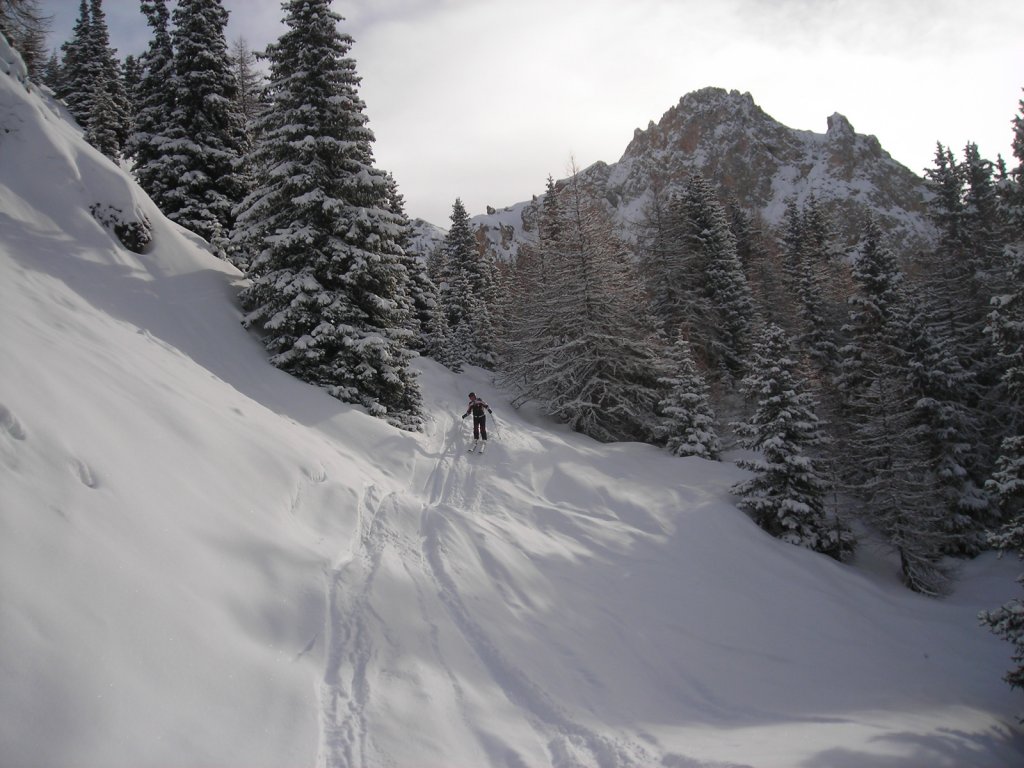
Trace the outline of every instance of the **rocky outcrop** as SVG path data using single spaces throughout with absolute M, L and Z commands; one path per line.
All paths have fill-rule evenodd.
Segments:
M 620 159 L 614 164 L 598 163 L 582 171 L 582 182 L 594 196 L 604 198 L 616 214 L 623 232 L 628 238 L 631 221 L 635 223 L 654 191 L 679 189 L 697 171 L 716 184 L 724 198 L 732 195 L 742 207 L 774 226 L 781 222 L 789 198 L 801 202 L 813 194 L 830 209 L 843 237 L 855 241 L 868 212 L 878 218 L 892 236 L 893 246 L 907 254 L 927 246 L 933 233 L 925 211 L 927 192 L 923 179 L 891 158 L 875 137 L 857 134 L 849 120 L 838 112 L 827 118 L 827 131 L 822 134 L 788 128 L 764 112 L 748 93 L 707 88 L 686 95 L 657 122 L 637 131 Z M 529 219 L 538 206 L 536 200 L 476 218 L 482 241 L 489 243 L 499 257 L 514 258 L 517 240 L 532 237 Z

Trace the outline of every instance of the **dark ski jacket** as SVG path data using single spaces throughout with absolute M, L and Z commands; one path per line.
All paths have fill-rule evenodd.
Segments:
M 470 400 L 467 410 L 463 415 L 463 419 L 472 412 L 475 419 L 484 417 L 484 409 L 489 413 L 493 413 L 487 403 L 479 398 Z

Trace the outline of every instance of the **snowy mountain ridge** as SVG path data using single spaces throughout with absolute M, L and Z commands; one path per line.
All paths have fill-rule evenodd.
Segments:
M 765 113 L 749 94 L 709 87 L 685 95 L 656 122 L 636 131 L 620 159 L 614 163 L 597 162 L 579 173 L 582 186 L 593 196 L 604 199 L 612 209 L 627 242 L 656 188 L 669 192 L 681 188 L 689 176 L 697 171 L 714 184 L 724 199 L 731 194 L 745 211 L 758 214 L 769 227 L 780 224 L 789 198 L 801 205 L 812 194 L 834 213 L 842 235 L 856 240 L 856 228 L 868 213 L 874 215 L 891 234 L 894 246 L 908 254 L 930 242 L 934 232 L 924 206 L 929 195 L 923 179 L 891 158 L 875 137 L 857 134 L 847 118 L 837 112 L 829 117 L 825 134 L 788 128 Z M 532 200 L 473 218 L 496 257 L 508 259 L 516 254 L 519 242 L 534 239 L 539 195 Z
M 510 402 L 479 369 L 457 376 L 426 359 L 418 362 L 428 421 L 423 434 L 405 433 L 271 367 L 259 339 L 242 329 L 236 299 L 243 277 L 197 237 L 168 221 L 127 175 L 88 145 L 46 96 L 22 81 L 18 57 L 0 43 L 0 672 L 0 765 L 7 767 L 283 766 L 628 767 L 1008 766 L 1024 760 L 1024 738 L 1014 720 L 1021 700 L 1000 681 L 1011 650 L 976 624 L 976 613 L 1016 595 L 1017 564 L 986 556 L 966 564 L 955 594 L 939 602 L 903 590 L 885 553 L 866 551 L 852 568 L 770 538 L 733 506 L 728 488 L 745 474 L 730 463 L 675 458 L 648 445 L 595 443 Z M 495 412 L 487 455 L 467 455 L 463 411 L 469 389 L 485 394 Z M 98 209 L 147 226 L 149 242 L 136 253 L 97 218 Z

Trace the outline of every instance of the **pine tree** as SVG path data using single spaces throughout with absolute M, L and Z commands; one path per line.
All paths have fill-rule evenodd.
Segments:
M 180 0 L 172 13 L 173 29 L 175 102 L 162 150 L 170 154 L 160 175 L 167 186 L 159 202 L 166 216 L 208 240 L 220 256 L 228 258 L 228 237 L 234 225 L 234 207 L 244 196 L 246 189 L 240 166 L 241 152 L 244 145 L 244 131 L 236 105 L 237 85 L 232 71 L 224 33 L 228 17 L 219 0 Z
M 88 0 L 80 0 L 78 16 L 72 31 L 71 39 L 62 44 L 62 70 L 63 76 L 60 83 L 60 89 L 56 91 L 57 96 L 63 100 L 71 114 L 81 126 L 86 126 L 91 109 L 92 81 L 90 77 L 92 73 L 91 28 L 91 16 Z
M 547 411 L 580 432 L 603 441 L 652 439 L 658 428 L 656 409 L 660 396 L 658 381 L 660 375 L 654 342 L 643 326 L 639 285 L 625 250 L 613 232 L 609 214 L 600 202 L 587 199 L 576 172 L 559 193 L 560 223 L 554 243 L 541 243 L 545 253 L 543 294 L 529 305 L 530 321 L 521 325 L 528 333 L 515 340 L 508 383 L 519 391 L 518 401 L 535 400 Z
M 108 27 L 101 0 L 91 0 L 90 13 L 90 45 L 94 61 L 92 65 L 93 77 L 92 111 L 89 116 L 86 137 L 95 146 L 112 158 L 118 158 L 128 138 L 131 128 L 131 117 L 132 109 L 125 88 L 122 67 L 115 50 L 110 47 Z
M 64 76 L 60 57 L 54 51 L 43 63 L 39 77 L 42 83 L 51 89 L 55 94 L 61 92 L 63 88 L 62 84 Z
M 238 115 L 242 126 L 242 136 L 239 151 L 241 156 L 238 168 L 242 186 L 247 190 L 255 186 L 260 171 L 252 165 L 252 155 L 255 139 L 255 128 L 258 117 L 265 107 L 265 84 L 263 74 L 257 67 L 257 57 L 250 49 L 245 39 L 239 36 L 232 44 L 230 52 L 230 66 L 237 86 L 234 101 L 234 108 Z M 229 257 L 243 272 L 247 271 L 249 266 L 240 254 L 231 253 Z
M 1006 519 L 1021 526 L 1024 517 L 1024 195 L 1021 209 L 1011 208 L 1010 219 L 1014 224 L 1016 241 L 1006 247 L 1003 258 L 1006 264 L 1007 291 L 994 297 L 986 331 L 999 355 L 1003 372 L 1000 385 L 1004 431 L 995 470 L 987 486 Z M 1020 141 L 1021 164 L 1016 175 L 1018 184 L 1024 184 L 1024 141 Z M 1019 124 L 1019 130 L 1024 131 L 1024 125 Z
M 101 0 L 82 0 L 72 39 L 63 45 L 62 76 L 57 93 L 66 103 L 70 112 L 84 130 L 86 140 L 109 157 L 117 159 L 126 140 L 130 126 L 130 106 L 125 92 L 121 68 L 114 50 L 109 47 L 109 34 Z
M 903 330 L 902 348 L 906 381 L 912 406 L 910 424 L 921 436 L 925 465 L 934 478 L 933 492 L 936 509 L 947 512 L 938 527 L 943 536 L 942 552 L 956 556 L 974 556 L 983 548 L 983 530 L 993 519 L 977 470 L 977 447 L 983 438 L 975 413 L 963 403 L 962 394 L 972 388 L 974 381 L 971 373 L 963 369 L 948 337 L 936 334 L 924 312 L 911 300 L 907 300 L 908 321 Z
M 907 339 L 907 310 L 903 293 L 903 278 L 892 252 L 882 244 L 880 231 L 875 221 L 870 221 L 852 269 L 856 290 L 850 298 L 849 321 L 845 329 L 851 339 L 842 351 L 841 369 L 837 381 L 843 402 L 841 413 L 847 428 L 839 437 L 836 454 L 848 488 L 863 500 L 863 516 L 899 554 L 903 581 L 913 590 L 936 596 L 948 585 L 948 575 L 942 564 L 942 554 L 949 541 L 944 534 L 948 513 L 935 498 L 936 479 L 927 459 L 926 433 L 915 416 L 916 397 L 906 377 L 907 360 L 903 350 Z
M 284 5 L 286 32 L 269 49 L 271 106 L 259 117 L 254 163 L 266 172 L 239 210 L 236 245 L 250 255 L 252 284 L 241 293 L 246 325 L 262 327 L 273 364 L 309 382 L 322 386 L 338 399 L 357 404 L 403 428 L 416 429 L 420 424 L 421 396 L 409 363 L 412 357 L 407 274 L 399 244 L 406 222 L 392 210 L 390 178 L 373 165 L 372 136 L 358 91 L 359 81 L 350 51 L 353 39 L 337 29 L 342 17 L 330 10 L 330 0 L 291 0 Z
M 721 449 L 715 421 L 715 415 L 709 403 L 708 386 L 696 367 L 689 342 L 681 336 L 669 348 L 666 355 L 666 372 L 658 381 L 666 391 L 657 408 L 664 418 L 658 435 L 666 440 L 666 449 L 675 456 L 693 456 L 713 460 L 719 459 Z
M 751 294 L 737 254 L 736 241 L 728 225 L 724 210 L 709 183 L 699 174 L 694 174 L 689 181 L 681 201 L 682 226 L 682 245 L 688 278 L 699 287 L 693 305 L 698 310 L 690 320 L 695 328 L 690 340 L 704 348 L 703 352 L 710 368 L 722 370 L 732 377 L 742 375 L 752 335 L 753 307 Z
M 1013 152 L 1018 164 L 1008 176 L 1003 193 L 1009 243 L 1002 256 L 1007 278 L 1005 292 L 994 297 L 986 329 L 1003 361 L 1002 387 L 1007 403 L 1004 416 L 1006 425 L 995 470 L 986 487 L 1005 516 L 1006 523 L 991 539 L 991 544 L 1002 551 L 1015 551 L 1019 558 L 1024 558 L 1024 99 L 1014 120 Z M 980 619 L 994 633 L 1014 645 L 1013 661 L 1017 665 L 1003 677 L 1013 687 L 1024 688 L 1024 600 L 1012 599 L 995 611 L 982 613 Z M 1017 579 L 1024 586 L 1024 574 Z
M 841 264 L 835 253 L 835 234 L 830 220 L 819 201 L 812 195 L 807 202 L 802 213 L 803 245 L 803 264 L 798 276 L 797 293 L 799 300 L 799 316 L 802 322 L 802 332 L 798 342 L 810 358 L 826 376 L 833 375 L 838 368 L 839 354 L 838 343 L 839 329 L 834 319 L 840 316 L 840 306 L 836 298 L 845 277 Z
M 236 84 L 236 93 L 235 100 L 236 108 L 248 133 L 265 106 L 265 87 L 264 76 L 257 66 L 257 57 L 243 36 L 233 40 L 230 51 L 230 62 Z M 247 147 L 251 142 L 251 136 L 247 136 Z
M 949 454 L 957 441 L 968 441 L 972 447 L 959 461 L 947 463 L 963 475 L 955 483 L 944 482 L 944 491 L 960 497 L 956 514 L 968 515 L 978 526 L 991 522 L 991 516 L 980 490 L 995 460 L 993 449 L 1000 422 L 999 363 L 984 334 L 988 304 L 999 283 L 996 267 L 998 245 L 1004 237 L 991 175 L 992 165 L 981 159 L 974 144 L 969 144 L 962 164 L 957 164 L 951 152 L 938 145 L 934 169 L 927 173 L 933 191 L 932 218 L 941 232 L 937 248 L 925 254 L 916 287 L 922 303 L 914 323 L 922 337 L 921 348 L 935 348 L 927 379 L 917 378 L 924 403 L 942 403 L 941 409 L 934 409 L 928 418 L 934 427 L 947 431 L 950 441 L 936 452 L 942 440 L 932 439 L 932 455 Z M 952 376 L 956 384 L 935 386 Z M 935 417 L 944 410 L 943 425 L 936 423 Z
M 174 83 L 174 55 L 170 29 L 170 13 L 164 0 L 143 0 L 140 6 L 152 31 L 152 36 L 146 51 L 140 58 L 140 78 L 133 94 L 135 105 L 135 120 L 134 131 L 127 143 L 127 152 L 134 162 L 134 171 L 139 184 L 162 210 L 169 210 L 168 193 L 176 184 L 171 171 L 171 151 L 168 145 L 176 94 Z
M 745 438 L 744 447 L 761 452 L 760 459 L 739 462 L 740 466 L 755 472 L 754 478 L 735 485 L 733 492 L 740 496 L 739 506 L 750 513 L 759 526 L 777 538 L 843 560 L 853 551 L 853 537 L 841 522 L 827 520 L 824 509 L 824 498 L 828 487 L 816 460 L 807 450 L 824 442 L 824 433 L 815 411 L 816 403 L 798 377 L 796 358 L 792 355 L 790 340 L 779 326 L 769 325 L 764 329 L 755 351 L 750 373 L 742 381 L 743 390 L 757 401 L 757 408 L 750 420 L 739 425 L 738 431 Z
M 404 200 L 392 175 L 388 173 L 388 210 L 402 222 L 395 244 L 402 250 L 403 257 L 402 262 L 408 276 L 408 291 L 410 330 L 414 333 L 411 346 L 444 364 L 449 363 L 450 341 L 446 319 L 439 301 L 437 288 L 429 276 L 426 257 L 414 251 Z
M 495 346 L 495 333 L 490 311 L 494 304 L 494 293 L 490 289 L 490 281 L 486 275 L 487 265 L 477 252 L 476 242 L 466 208 L 458 198 L 452 206 L 452 223 L 437 254 L 436 270 L 438 295 L 451 335 L 453 347 L 452 357 L 458 369 L 460 362 L 492 369 L 496 363 Z

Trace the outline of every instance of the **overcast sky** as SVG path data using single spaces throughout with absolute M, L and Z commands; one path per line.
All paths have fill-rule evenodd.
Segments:
M 543 193 L 546 176 L 564 177 L 571 157 L 581 166 L 619 160 L 635 129 L 657 120 L 684 94 L 708 85 L 750 93 L 762 110 L 790 127 L 824 133 L 828 115 L 842 112 L 859 133 L 875 135 L 894 158 L 919 174 L 931 164 L 937 140 L 959 152 L 967 141 L 976 141 L 985 157 L 1010 156 L 1011 121 L 1018 112 L 1024 81 L 1024 2 L 1017 0 L 412 0 L 335 0 L 334 8 L 347 18 L 341 28 L 356 38 L 353 50 L 380 167 L 393 173 L 406 200 L 407 213 L 446 227 L 455 197 L 461 197 L 472 216 Z M 279 37 L 282 12 L 279 0 L 222 0 L 231 13 L 228 39 L 244 38 L 254 50 Z M 104 1 L 113 46 L 123 55 L 144 51 L 149 33 L 135 0 Z M 53 43 L 69 38 L 80 0 L 42 0 L 41 6 L 54 16 Z

